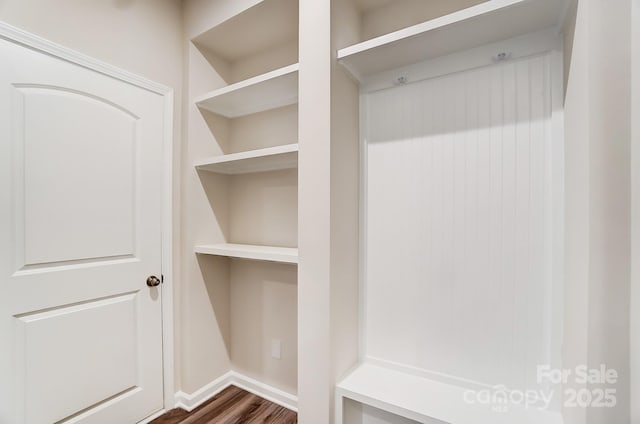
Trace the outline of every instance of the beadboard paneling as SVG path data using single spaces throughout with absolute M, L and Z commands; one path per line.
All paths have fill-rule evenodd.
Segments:
M 510 388 L 536 387 L 536 365 L 549 363 L 555 346 L 551 346 L 552 317 L 552 163 L 550 58 L 549 54 L 495 65 L 392 88 L 364 95 L 365 114 L 366 182 L 366 220 L 365 347 L 367 356 L 490 385 L 504 384 Z

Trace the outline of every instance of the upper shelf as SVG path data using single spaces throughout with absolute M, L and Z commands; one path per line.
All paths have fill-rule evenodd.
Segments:
M 526 34 L 542 29 L 558 25 L 566 9 L 567 0 L 491 0 L 426 22 L 409 27 L 339 50 L 337 56 L 340 62 L 349 69 L 352 74 L 361 81 L 364 77 L 437 57 Z
M 197 45 L 204 48 L 222 60 L 232 63 L 250 56 L 263 53 L 275 47 L 289 43 L 296 44 L 298 37 L 298 0 L 264 0 L 199 35 L 192 40 Z
M 224 174 L 241 174 L 276 170 L 293 168 L 297 167 L 298 159 L 298 144 L 284 145 L 213 157 L 199 161 L 194 164 L 197 169 Z
M 234 118 L 293 104 L 298 101 L 298 64 L 296 63 L 216 90 L 210 92 L 196 98 L 195 103 L 200 107 L 228 118 Z

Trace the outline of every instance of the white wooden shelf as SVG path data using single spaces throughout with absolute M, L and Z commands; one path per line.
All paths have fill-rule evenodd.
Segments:
M 465 402 L 465 393 L 470 389 L 424 378 L 389 368 L 365 362 L 360 365 L 336 386 L 337 416 L 336 424 L 341 424 L 341 408 L 343 397 L 410 419 L 424 423 L 475 424 L 512 424 L 516 423 L 539 424 L 562 424 L 562 417 L 559 412 L 547 411 L 532 407 L 528 409 L 510 405 L 507 412 L 494 412 L 491 405 Z
M 364 77 L 441 56 L 526 34 L 539 30 L 559 25 L 567 7 L 567 0 L 490 0 L 483 3 L 428 21 L 409 27 L 354 45 L 339 50 L 337 54 L 338 60 L 357 78 L 362 81 Z
M 298 64 L 296 63 L 216 90 L 210 92 L 195 99 L 195 103 L 200 107 L 228 118 L 234 118 L 293 104 L 298 102 Z
M 192 41 L 198 46 L 204 48 L 207 52 L 228 63 L 234 63 L 251 56 L 289 44 L 295 47 L 298 37 L 299 16 L 298 0 L 263 0 L 226 20 L 197 36 Z
M 232 154 L 222 155 L 197 161 L 194 165 L 197 169 L 217 173 L 232 175 L 285 169 L 296 168 L 298 163 L 298 144 L 289 144 L 280 146 L 272 147 Z
M 201 245 L 195 247 L 195 253 L 245 259 L 295 264 L 298 264 L 298 248 L 292 248 L 254 245 L 235 244 L 225 243 L 223 244 Z

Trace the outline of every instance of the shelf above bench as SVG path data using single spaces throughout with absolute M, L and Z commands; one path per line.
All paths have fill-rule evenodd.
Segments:
M 217 156 L 197 161 L 194 165 L 197 169 L 216 173 L 233 175 L 284 169 L 296 168 L 298 164 L 298 144 L 289 144 L 280 146 L 266 148 L 238 153 Z
M 510 406 L 506 412 L 494 412 L 491 405 L 465 402 L 465 393 L 470 389 L 432 380 L 383 366 L 365 362 L 360 365 L 340 382 L 336 387 L 337 411 L 336 424 L 342 424 L 342 404 L 344 397 L 421 423 L 437 424 L 512 424 L 516 423 L 537 424 L 562 424 L 562 415 L 558 412 L 540 410 L 534 407 L 529 408 Z
M 338 59 L 360 82 L 367 76 L 495 42 L 559 25 L 567 7 L 567 0 L 490 0 L 483 3 L 357 44 L 339 50 L 337 54 Z
M 200 254 L 222 256 L 234 258 L 247 259 L 285 263 L 294 264 L 298 264 L 298 249 L 294 248 L 254 245 L 237 244 L 223 243 L 224 244 L 200 245 L 195 247 L 195 253 Z
M 298 99 L 298 73 L 299 65 L 296 63 L 207 93 L 195 99 L 195 103 L 201 108 L 228 118 L 235 118 L 285 106 L 297 103 Z

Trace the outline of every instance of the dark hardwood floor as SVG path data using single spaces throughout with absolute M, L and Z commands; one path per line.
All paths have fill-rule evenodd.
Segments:
M 297 424 L 297 414 L 294 412 L 259 397 L 236 387 L 231 386 L 189 413 L 181 409 L 172 410 L 152 421 L 150 424 L 270 424 Z

